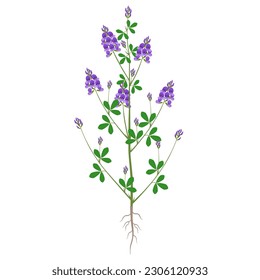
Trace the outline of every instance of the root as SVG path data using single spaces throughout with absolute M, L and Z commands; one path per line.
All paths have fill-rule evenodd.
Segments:
M 127 235 L 127 239 L 128 239 L 130 235 L 130 239 L 131 237 L 130 244 L 130 248 L 129 246 L 130 253 L 131 255 L 131 251 L 134 239 L 136 240 L 136 244 L 137 242 L 137 237 L 135 232 L 139 233 L 139 232 L 141 229 L 139 225 L 135 223 L 134 222 L 134 217 L 135 215 L 139 217 L 142 221 L 142 218 L 140 214 L 138 213 L 133 212 L 133 205 L 130 205 L 130 214 L 124 215 L 121 220 L 120 222 L 121 222 L 127 217 L 129 217 L 129 220 L 128 220 L 124 223 L 123 228 L 125 228 L 126 231 L 129 225 L 130 226 L 130 230 Z
M 130 221 L 128 221 L 124 223 L 126 224 L 123 225 L 123 229 L 124 227 L 126 231 L 127 227 L 130 223 Z

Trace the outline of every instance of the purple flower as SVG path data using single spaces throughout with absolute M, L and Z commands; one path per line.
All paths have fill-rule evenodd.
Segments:
M 125 8 L 125 16 L 128 18 L 132 17 L 131 16 L 132 11 L 130 7 L 128 6 L 129 7 Z
M 116 94 L 115 99 L 119 101 L 119 104 L 123 104 L 127 107 L 129 107 L 129 93 L 128 89 L 124 88 L 123 84 L 121 84 L 119 90 L 118 88 L 118 93 Z
M 136 118 L 134 120 L 135 125 L 138 126 L 139 124 L 139 120 L 140 119 Z
M 123 48 L 126 48 L 126 42 L 122 40 L 121 39 L 121 44 Z
M 135 69 L 133 69 L 129 72 L 131 73 L 131 77 L 134 77 L 135 73 Z
M 98 144 L 101 145 L 103 141 L 103 139 L 104 138 L 100 137 L 98 139 Z
M 156 144 L 157 148 L 159 149 L 161 146 L 161 141 L 157 141 Z
M 178 130 L 177 130 L 175 134 L 175 136 L 176 140 L 180 140 L 182 135 L 183 135 L 183 133 L 182 129 Z
M 93 74 L 91 70 L 87 68 L 85 72 L 86 73 L 86 77 L 85 88 L 89 89 L 88 90 L 88 94 L 90 95 L 92 94 L 94 90 L 101 91 L 103 91 L 103 89 L 100 83 L 100 81 L 98 77 L 94 74 Z
M 109 80 L 107 84 L 108 89 L 110 89 L 112 85 L 112 82 Z
M 83 121 L 82 123 L 81 119 L 77 118 L 75 118 L 74 123 L 75 123 L 77 128 L 80 129 L 81 129 L 82 125 L 83 127 Z
M 150 63 L 150 57 L 152 56 L 152 52 L 150 43 L 151 39 L 150 40 L 148 36 L 147 38 L 144 39 L 143 43 L 140 44 L 137 50 L 135 58 L 134 58 L 135 60 L 144 59 L 144 60 L 146 63 Z
M 123 172 L 126 176 L 128 169 L 128 167 L 126 165 L 123 169 Z
M 147 97 L 149 101 L 152 101 L 152 94 L 150 93 L 148 93 Z
M 157 98 L 156 103 L 161 104 L 159 103 L 164 103 L 169 107 L 173 106 L 172 105 L 172 101 L 174 100 L 174 91 L 173 87 L 174 85 L 173 81 L 169 81 L 171 82 L 167 83 L 167 86 L 163 87 L 159 94 L 158 99 Z
M 120 51 L 120 45 L 117 39 L 114 35 L 107 27 L 103 26 L 102 31 L 103 31 L 102 36 L 101 43 L 103 47 L 107 57 L 109 57 L 112 53 L 112 52 L 116 51 Z

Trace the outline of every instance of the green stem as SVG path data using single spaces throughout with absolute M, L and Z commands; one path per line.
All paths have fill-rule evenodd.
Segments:
M 109 101 L 110 93 L 110 89 L 108 89 L 108 104 L 110 105 Z M 110 116 L 110 111 L 108 111 L 108 115 Z
M 127 78 L 127 75 L 125 71 L 120 63 L 120 62 L 117 57 L 114 51 L 113 52 L 113 53 L 121 69 Z
M 153 126 L 155 122 L 158 118 L 163 107 L 164 103 L 162 103 L 161 107 L 156 117 L 152 123 L 147 130 L 140 139 L 138 143 L 132 148 L 131 152 L 137 147 L 142 140 L 147 134 Z
M 108 113 L 102 102 L 102 100 L 101 100 L 99 95 L 97 91 L 95 89 L 95 91 L 100 102 L 106 113 L 111 120 L 116 126 L 123 135 L 127 138 L 127 136 L 120 128 L 114 120 Z
M 126 133 L 128 136 L 128 132 L 127 127 L 125 113 L 124 106 L 122 103 L 122 109 L 123 107 L 122 111 L 123 109 L 123 116 L 124 122 Z
M 100 163 L 95 155 L 88 142 L 82 129 L 81 127 L 80 131 L 81 130 L 83 137 L 89 149 L 93 155 L 96 160 L 100 165 L 103 169 L 108 175 L 112 180 L 120 189 L 130 200 L 129 194 L 128 196 L 121 187 L 110 174 L 102 164 L 103 163 Z
M 140 63 L 136 72 L 136 73 L 131 82 L 130 81 L 130 77 L 129 75 L 129 80 L 130 86 L 131 86 L 136 78 L 138 73 L 143 60 L 142 58 L 140 62 Z M 129 86 L 129 90 L 130 92 L 130 88 Z
M 150 183 L 143 191 L 133 202 L 134 203 L 142 196 L 149 187 L 153 184 L 155 180 L 161 172 L 167 163 L 170 157 L 171 156 L 177 142 L 177 140 L 175 140 L 174 144 L 170 152 L 170 153 L 167 158 L 162 168 L 161 169 L 153 179 Z

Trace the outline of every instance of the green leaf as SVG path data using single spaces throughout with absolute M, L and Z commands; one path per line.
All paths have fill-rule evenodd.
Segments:
M 129 39 L 129 37 L 125 32 L 124 35 L 125 39 Z
M 103 102 L 104 107 L 108 110 L 110 110 L 110 106 L 108 102 L 106 101 Z
M 129 139 L 124 143 L 129 144 L 131 144 L 135 142 L 137 140 L 133 139 Z
M 146 171 L 146 174 L 150 175 L 151 174 L 155 173 L 157 171 L 153 169 L 150 169 Z
M 111 110 L 112 113 L 116 115 L 120 115 L 122 113 L 118 110 Z
M 134 50 L 133 49 L 133 45 L 131 43 L 129 46 L 130 51 Z
M 156 183 L 153 188 L 153 192 L 155 195 L 158 191 L 158 187 Z
M 134 34 L 135 32 L 135 30 L 131 28 L 129 28 L 130 32 Z
M 116 32 L 119 33 L 123 33 L 123 31 L 119 29 L 117 29 Z
M 99 172 L 94 172 L 90 173 L 89 177 L 92 178 L 98 177 L 97 176 L 101 173 Z
M 150 117 L 150 120 L 148 121 L 152 122 L 156 117 L 156 113 L 152 113 Z
M 119 181 L 120 185 L 121 185 L 125 188 L 126 187 L 125 182 L 124 180 L 120 178 Z
M 118 79 L 117 84 L 120 85 L 125 82 L 124 81 L 124 80 L 119 80 Z
M 105 115 L 102 115 L 102 118 L 105 122 L 110 123 L 110 122 L 109 118 Z
M 162 183 L 158 183 L 158 186 L 164 190 L 168 189 L 168 186 L 166 184 Z
M 93 166 L 96 170 L 101 171 L 101 169 L 99 165 L 95 163 L 94 162 Z
M 155 141 L 161 141 L 161 138 L 159 136 L 151 135 L 151 138 Z
M 98 129 L 102 130 L 106 128 L 109 124 L 107 123 L 102 123 L 104 124 L 100 124 L 98 127 Z
M 148 116 L 145 112 L 141 112 L 141 116 L 144 120 L 148 122 Z
M 136 86 L 134 87 L 138 90 L 142 90 L 142 87 L 140 86 Z
M 155 170 L 156 168 L 156 164 L 154 160 L 153 159 L 149 159 L 149 162 L 150 166 L 154 168 Z
M 125 78 L 123 74 L 120 74 L 119 77 L 124 80 L 125 80 Z
M 137 135 L 137 139 L 141 138 L 143 134 L 143 131 L 142 130 L 138 132 Z
M 103 157 L 107 155 L 109 151 L 109 148 L 107 147 L 105 148 L 104 148 L 101 154 L 101 157 Z
M 108 130 L 109 134 L 112 134 L 114 130 L 113 131 L 113 127 L 110 123 Z
M 149 124 L 148 123 L 148 122 L 141 122 L 139 125 L 139 127 L 144 127 Z
M 151 144 L 151 139 L 148 135 L 146 142 L 146 145 L 149 147 Z
M 165 176 L 164 175 L 160 175 L 157 179 L 156 183 L 157 182 L 160 182 L 164 180 Z
M 131 25 L 130 20 L 127 20 L 127 26 L 129 27 Z
M 137 26 L 138 25 L 135 21 L 131 26 L 131 28 L 133 28 Z
M 119 63 L 122 64 L 125 62 L 125 58 L 121 59 Z
M 157 170 L 161 169 L 164 164 L 164 161 L 160 161 L 157 166 Z
M 94 149 L 94 153 L 99 159 L 100 157 L 100 152 L 96 149 Z
M 138 47 L 137 45 L 133 50 L 134 52 L 137 51 Z
M 103 161 L 107 163 L 111 163 L 113 161 L 109 158 L 102 158 Z
M 100 174 L 100 177 L 99 178 L 102 183 L 105 181 L 105 177 L 102 171 Z
M 149 134 L 150 135 L 151 135 L 157 132 L 158 128 L 157 130 L 157 127 L 153 127 L 155 128 L 152 128 Z
M 120 57 L 126 57 L 124 54 L 120 53 L 117 55 Z M 124 77 L 121 79 L 126 79 Z
M 123 85 L 125 89 L 126 87 L 127 89 L 127 85 L 128 85 L 126 81 L 125 80 Z
M 114 100 L 111 105 L 111 110 L 117 107 L 119 103 L 119 101 L 118 100 Z
M 134 85 L 137 85 L 140 81 L 141 80 L 136 80 L 134 83 Z
M 126 57 L 127 62 L 130 64 L 131 63 L 131 59 L 128 57 Z
M 134 177 L 130 177 L 127 181 L 127 185 L 128 187 L 133 184 L 134 180 Z
M 128 132 L 131 137 L 135 139 L 136 138 L 135 133 L 133 129 L 129 129 Z
M 131 90 L 132 93 L 135 93 L 135 87 L 133 86 Z
M 118 36 L 118 40 L 121 40 L 122 39 L 124 34 L 123 33 Z
M 130 187 L 126 189 L 132 193 L 136 192 L 137 190 L 134 188 Z

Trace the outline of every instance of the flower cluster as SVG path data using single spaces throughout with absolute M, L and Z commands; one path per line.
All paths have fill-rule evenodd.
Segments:
M 123 104 L 127 107 L 129 107 L 129 90 L 125 88 L 124 88 L 123 84 L 121 84 L 119 90 L 118 88 L 118 93 L 116 94 L 115 99 L 119 101 L 119 103 Z
M 104 138 L 100 137 L 98 139 L 98 144 L 101 145 L 103 141 L 103 139 Z
M 151 39 L 150 40 L 148 36 L 147 38 L 144 39 L 143 43 L 140 44 L 137 50 L 136 57 L 135 55 L 135 60 L 144 59 L 144 60 L 146 63 L 150 63 L 150 57 L 152 56 L 152 52 L 150 43 Z
M 176 131 L 175 136 L 176 140 L 180 140 L 182 135 L 183 135 L 183 132 L 181 128 L 180 130 Z
M 90 95 L 92 94 L 94 90 L 101 91 L 103 91 L 103 89 L 101 85 L 98 77 L 94 74 L 93 75 L 91 70 L 87 68 L 85 72 L 87 76 L 86 77 L 85 88 L 89 89 L 88 90 L 88 94 Z
M 103 26 L 102 30 L 103 32 L 102 36 L 101 43 L 103 47 L 105 52 L 106 52 L 106 56 L 109 57 L 112 53 L 114 51 L 120 51 L 120 44 L 117 39 L 114 35 L 107 27 Z
M 165 102 L 168 107 L 170 107 L 172 106 L 172 102 L 174 99 L 174 91 L 173 87 L 174 85 L 173 81 L 169 81 L 171 82 L 167 83 L 167 86 L 163 87 L 159 94 L 159 96 L 156 102 L 157 103 L 161 103 Z
M 82 123 L 81 119 L 77 118 L 75 118 L 74 123 L 75 123 L 77 128 L 80 129 L 81 129 L 82 125 L 83 127 L 83 121 Z
M 125 14 L 126 18 L 130 18 L 131 16 L 132 11 L 130 7 L 128 6 L 125 10 Z

